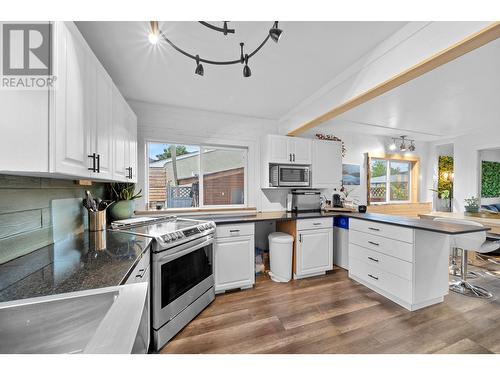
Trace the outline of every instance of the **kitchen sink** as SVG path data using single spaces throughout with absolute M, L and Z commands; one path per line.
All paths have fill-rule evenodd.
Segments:
M 0 303 L 0 353 L 109 353 L 142 353 L 147 352 L 149 329 L 146 304 L 148 288 L 148 283 L 138 283 L 113 287 Z

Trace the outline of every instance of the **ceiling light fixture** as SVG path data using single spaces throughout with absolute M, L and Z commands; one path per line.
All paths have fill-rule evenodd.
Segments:
M 407 151 L 414 152 L 416 149 L 415 143 L 414 145 L 415 140 L 408 139 L 407 136 L 401 136 L 397 138 L 392 138 L 392 142 L 389 146 L 390 151 L 394 151 L 399 148 L 399 151 L 403 152 Z M 399 146 L 398 147 L 397 142 L 399 142 Z
M 396 145 L 395 138 L 392 138 L 392 142 L 389 147 L 389 148 L 391 151 L 395 151 L 397 147 Z
M 149 34 L 148 37 L 149 42 L 154 45 L 158 43 L 159 39 L 158 30 L 158 25 L 156 21 L 151 21 L 150 23 L 151 29 Z
M 199 55 L 194 55 L 182 49 L 172 42 L 158 26 L 158 21 L 150 21 L 151 31 L 148 37 L 149 41 L 153 44 L 157 44 L 160 40 L 160 39 L 166 42 L 178 52 L 189 58 L 195 60 L 196 64 L 195 74 L 202 76 L 204 75 L 204 69 L 202 63 L 214 65 L 220 65 L 245 64 L 243 71 L 243 77 L 251 77 L 251 71 L 247 61 L 260 51 L 260 50 L 267 42 L 270 39 L 277 43 L 281 38 L 283 31 L 278 28 L 278 21 L 275 21 L 263 41 L 250 53 L 244 54 L 243 49 L 244 43 L 240 43 L 240 58 L 233 60 L 211 60 L 200 58 Z M 199 23 L 206 27 L 224 34 L 235 33 L 235 30 L 228 28 L 228 21 L 224 21 L 222 28 L 203 21 L 199 21 Z

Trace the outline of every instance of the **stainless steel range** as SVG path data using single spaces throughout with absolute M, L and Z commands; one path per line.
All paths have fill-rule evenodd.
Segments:
M 152 303 L 153 309 L 152 324 L 155 350 L 159 350 L 162 347 L 189 322 L 214 300 L 213 247 L 215 228 L 215 223 L 211 221 L 203 221 L 173 217 L 161 218 L 137 218 L 115 222 L 111 225 L 116 230 L 147 237 L 155 239 L 152 245 Z

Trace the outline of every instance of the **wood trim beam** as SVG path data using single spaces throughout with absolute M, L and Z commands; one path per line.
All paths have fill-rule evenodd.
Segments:
M 494 40 L 500 38 L 500 22 L 494 22 L 489 26 L 447 48 L 383 82 L 369 90 L 349 100 L 318 117 L 300 126 L 294 130 L 290 131 L 287 135 L 292 136 L 297 136 L 311 129 L 348 111 L 397 87 L 419 77 L 480 47 Z

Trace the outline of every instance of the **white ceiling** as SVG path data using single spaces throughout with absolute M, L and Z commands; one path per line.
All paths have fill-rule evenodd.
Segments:
M 243 78 L 241 64 L 223 67 L 204 64 L 205 76 L 201 77 L 194 74 L 195 62 L 174 51 L 169 45 L 153 46 L 147 40 L 149 22 L 77 22 L 78 27 L 123 94 L 128 99 L 272 119 L 278 119 L 381 42 L 406 24 L 405 22 L 279 22 L 284 34 L 277 45 L 270 40 L 249 63 L 253 77 Z M 160 22 L 160 27 L 171 40 L 189 52 L 210 59 L 237 59 L 239 55 L 239 42 L 243 41 L 252 51 L 267 34 L 273 22 L 230 22 L 228 26 L 236 28 L 236 33 L 227 36 L 207 28 L 196 22 Z
M 321 127 L 321 131 L 330 132 L 349 130 L 358 133 L 394 136 L 406 134 L 418 140 L 433 140 L 453 137 L 478 132 L 490 132 L 498 137 L 498 129 L 500 129 L 500 38 L 391 91 L 339 116 Z M 311 132 L 318 131 L 314 128 Z

